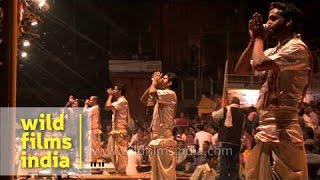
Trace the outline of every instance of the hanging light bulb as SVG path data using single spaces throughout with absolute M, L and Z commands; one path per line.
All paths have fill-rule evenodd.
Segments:
M 38 3 L 39 8 L 41 8 L 45 5 L 46 1 L 44 0 L 39 0 L 39 5 Z
M 23 46 L 25 47 L 29 47 L 30 45 L 30 44 L 29 40 L 23 40 Z
M 32 20 L 31 25 L 33 26 L 35 26 L 39 23 L 35 20 Z
M 21 56 L 22 58 L 26 58 L 27 57 L 27 53 L 23 51 L 22 53 L 21 51 Z

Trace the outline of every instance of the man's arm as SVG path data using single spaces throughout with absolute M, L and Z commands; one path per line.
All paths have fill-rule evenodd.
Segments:
M 66 103 L 65 107 L 72 107 L 72 105 L 74 102 L 75 101 L 73 96 L 71 95 L 69 97 L 69 101 Z
M 243 52 L 238 60 L 238 61 L 235 68 L 235 73 L 238 74 L 244 74 L 242 75 L 249 74 L 251 71 L 251 66 L 250 62 L 252 58 L 252 54 L 254 45 L 254 40 L 250 40 L 250 41 L 247 46 L 247 47 Z
M 112 100 L 113 96 L 108 96 L 108 98 L 105 105 L 105 109 L 108 110 L 112 110 L 113 108 L 112 104 Z
M 235 73 L 238 74 L 244 74 L 242 75 L 250 74 L 252 68 L 251 65 L 250 61 L 252 60 L 252 53 L 254 45 L 253 27 L 254 26 L 252 18 L 248 23 L 248 32 L 250 37 L 250 41 L 247 46 L 247 47 L 243 52 L 238 60 L 237 65 L 236 63 Z
M 108 110 L 113 110 L 113 108 L 114 108 L 112 104 L 113 95 L 113 91 L 110 87 L 107 91 L 108 95 L 108 98 L 105 105 L 105 109 Z
M 149 97 L 149 91 L 150 87 L 147 89 L 146 89 L 142 96 L 140 98 L 140 102 L 145 103 L 147 103 L 147 101 Z
M 160 81 L 162 77 L 162 73 L 158 72 L 154 72 L 152 76 L 152 82 L 149 88 L 149 94 L 156 99 L 159 99 L 157 91 L 157 86 Z
M 84 104 L 83 112 L 87 112 L 89 108 L 88 105 L 89 107 L 89 99 L 86 99 L 85 103 Z
M 263 71 L 272 69 L 277 67 L 273 60 L 267 57 L 264 53 L 264 41 L 267 37 L 268 35 L 268 31 L 264 28 L 261 14 L 257 13 L 255 13 L 249 23 L 249 28 L 252 33 L 252 37 L 254 38 L 254 45 L 252 55 L 253 60 L 252 64 L 253 66 L 253 70 L 258 71 Z
M 223 118 L 224 116 L 224 108 L 222 108 L 216 111 L 213 111 L 212 114 L 211 114 L 214 121 L 217 121 Z
M 157 86 L 159 82 L 160 82 L 162 77 L 162 73 L 158 72 L 154 72 L 152 76 L 152 82 L 149 88 L 149 93 L 153 98 L 158 99 L 159 99 L 157 92 Z
M 253 61 L 253 69 L 257 71 L 260 71 L 269 70 L 277 67 L 273 60 L 264 55 L 264 39 L 260 38 L 255 38 L 254 46 L 252 55 Z
M 66 107 L 72 107 L 72 102 L 68 101 L 65 106 Z

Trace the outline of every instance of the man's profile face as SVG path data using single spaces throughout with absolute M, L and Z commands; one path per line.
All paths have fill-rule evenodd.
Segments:
M 115 86 L 113 90 L 115 96 L 118 97 L 120 96 L 120 91 L 119 91 L 117 86 Z
M 266 23 L 271 31 L 269 32 L 271 36 L 276 36 L 280 34 L 285 27 L 286 29 L 286 20 L 282 15 L 283 11 L 279 9 L 275 8 L 271 9 L 268 16 L 268 20 L 267 23 Z
M 171 83 L 171 81 L 169 79 L 168 75 L 164 75 L 161 79 L 160 83 L 158 85 L 160 89 L 165 89 L 169 87 L 170 87 Z
M 72 107 L 79 107 L 79 105 L 78 101 L 74 101 L 72 105 Z
M 95 97 L 91 96 L 89 100 L 89 104 L 92 106 L 96 104 L 97 103 L 97 99 Z

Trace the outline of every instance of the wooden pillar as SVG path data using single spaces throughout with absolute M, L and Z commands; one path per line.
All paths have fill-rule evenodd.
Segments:
M 18 35 L 17 4 L 17 0 L 5 0 L 3 8 L 4 13 L 3 40 L 3 46 L 0 53 L 3 55 L 2 64 L 0 67 L 0 107 L 16 107 L 16 101 L 17 79 L 17 39 Z M 1 138 L 0 136 L 1 154 L 0 156 L 1 160 L 1 175 L 11 175 L 11 176 L 0 177 L 3 179 L 14 179 L 13 176 L 14 171 L 13 171 L 15 143 L 15 111 L 11 111 L 11 112 L 7 118 L 0 118 L 0 128 Z
M 3 48 L 1 53 L 4 57 L 0 71 L 1 84 L 0 89 L 0 107 L 16 107 L 16 101 L 17 79 L 17 42 L 18 30 L 17 25 L 18 27 L 17 20 L 17 0 L 10 0 L 8 1 L 4 1 L 4 24 L 3 31 L 4 35 L 3 44 Z

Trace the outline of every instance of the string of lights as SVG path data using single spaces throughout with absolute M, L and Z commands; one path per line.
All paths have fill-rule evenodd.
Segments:
M 44 13 L 48 12 L 50 5 L 44 0 L 17 0 L 17 15 L 18 33 L 17 38 L 18 45 L 17 49 L 18 51 L 17 55 L 20 63 L 28 57 L 28 50 L 31 45 L 33 40 L 40 37 L 37 26 L 38 24 L 43 22 L 41 17 Z M 3 17 L 5 9 L 4 10 L 3 5 L 4 1 L 2 0 L 0 2 L 0 44 L 2 47 L 3 39 Z
M 46 0 L 18 0 L 18 26 L 19 24 L 18 48 L 20 51 L 18 55 L 22 58 L 26 59 L 28 55 L 27 51 L 29 46 L 30 46 L 33 39 L 41 37 L 40 36 L 37 27 L 39 23 L 42 23 L 41 15 L 49 10 L 49 6 Z

